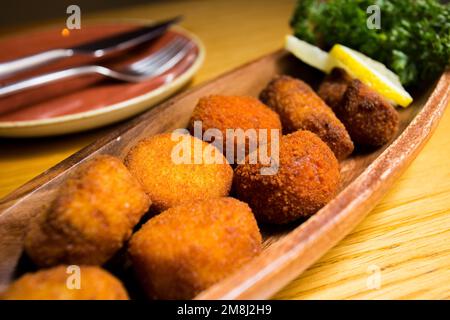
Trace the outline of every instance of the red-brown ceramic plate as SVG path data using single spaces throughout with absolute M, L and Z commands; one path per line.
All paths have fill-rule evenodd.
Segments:
M 159 49 L 176 36 L 181 36 L 190 40 L 194 45 L 188 55 L 175 66 L 156 78 L 138 83 L 126 83 L 104 78 L 96 75 L 79 77 L 44 86 L 0 99 L 0 136 L 9 137 L 31 137 L 64 134 L 85 130 L 113 123 L 144 111 L 169 96 L 188 83 L 202 64 L 204 56 L 203 46 L 198 38 L 179 27 L 173 27 L 164 35 L 156 40 L 127 52 L 97 61 L 84 57 L 69 58 L 23 74 L 17 77 L 1 80 L 0 86 L 42 73 L 85 64 L 98 64 L 113 67 L 119 67 L 144 57 Z M 60 27 L 6 38 L 0 41 L 0 61 L 5 61 L 54 48 L 69 47 L 139 26 L 141 23 L 100 23 L 83 26 L 80 30 L 72 30 L 68 36 L 63 36 Z

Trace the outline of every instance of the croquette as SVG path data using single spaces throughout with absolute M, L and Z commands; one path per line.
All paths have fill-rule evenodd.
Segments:
M 313 132 L 299 130 L 281 138 L 279 148 L 278 172 L 271 175 L 261 175 L 261 169 L 264 165 L 260 163 L 253 164 L 247 163 L 239 165 L 235 170 L 234 188 L 237 198 L 249 204 L 258 221 L 277 224 L 284 224 L 300 218 L 306 218 L 312 215 L 330 201 L 334 196 L 339 188 L 340 178 L 339 165 L 335 156 L 329 147 Z
M 1 295 L 1 298 L 5 300 L 128 300 L 128 294 L 120 281 L 108 272 L 96 266 L 80 266 L 78 270 L 70 266 L 60 265 L 49 269 L 43 269 L 33 273 L 28 273 L 22 276 L 17 280 L 13 282 L 6 292 Z
M 320 85 L 318 90 L 318 94 L 325 102 L 329 106 L 334 110 L 338 107 L 341 102 L 345 92 L 353 79 L 344 69 L 340 68 L 333 68 L 330 74 L 326 76 Z
M 186 134 L 181 134 L 172 140 L 172 134 L 168 133 L 154 136 L 141 141 L 131 149 L 126 158 L 125 162 L 130 171 L 138 178 L 152 202 L 153 212 L 158 213 L 178 204 L 191 200 L 221 197 L 228 195 L 232 184 L 233 170 L 222 153 L 212 145 Z
M 252 212 L 247 204 L 232 198 L 219 198 L 215 199 L 198 200 L 174 207 L 149 220 L 132 238 L 130 242 L 129 251 L 134 268 L 138 277 L 149 297 L 159 299 L 189 299 L 229 275 L 261 252 L 261 235 Z
M 189 126 L 192 135 L 194 135 L 194 122 L 201 121 L 202 129 L 202 136 L 208 129 L 216 129 L 220 130 L 222 139 L 218 138 L 221 147 L 226 156 L 227 145 L 226 141 L 232 141 L 234 150 L 233 158 L 228 157 L 229 162 L 237 163 L 244 158 L 250 152 L 255 150 L 250 150 L 249 139 L 239 139 L 234 135 L 230 137 L 227 134 L 227 129 L 241 129 L 244 131 L 255 128 L 256 132 L 254 148 L 258 147 L 259 141 L 259 129 L 265 129 L 267 133 L 267 138 L 266 143 L 271 141 L 271 130 L 277 130 L 281 135 L 281 122 L 278 114 L 255 98 L 247 96 L 229 96 L 211 95 L 200 99 L 194 110 Z M 240 149 L 242 157 L 239 157 L 238 150 Z
M 346 91 L 341 102 L 335 109 L 336 115 L 343 122 L 355 144 L 374 146 L 380 146 L 391 140 L 398 130 L 399 122 L 399 115 L 393 106 L 385 99 L 376 92 L 358 80 L 356 79 L 351 82 Z
M 260 94 L 261 100 L 276 111 L 280 116 L 283 128 L 286 134 L 299 130 L 308 130 L 318 135 L 331 149 L 340 161 L 352 153 L 354 146 L 351 139 L 344 126 L 338 119 L 333 112 L 316 94 L 309 85 L 298 79 L 283 75 L 274 78 Z
M 114 255 L 131 235 L 133 227 L 137 224 L 150 205 L 150 200 L 137 180 L 131 174 L 119 159 L 108 155 L 101 155 L 81 165 L 73 175 L 69 177 L 61 187 L 55 199 L 46 212 L 30 223 L 30 227 L 25 237 L 25 249 L 29 257 L 39 266 L 51 266 L 59 264 L 82 264 L 93 265 L 102 264 Z

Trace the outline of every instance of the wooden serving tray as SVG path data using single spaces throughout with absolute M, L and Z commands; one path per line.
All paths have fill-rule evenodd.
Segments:
M 401 120 L 400 129 L 394 141 L 380 149 L 370 150 L 357 150 L 352 156 L 341 163 L 342 184 L 340 193 L 328 204 L 307 221 L 301 221 L 281 227 L 260 226 L 264 237 L 264 250 L 261 254 L 231 276 L 198 295 L 196 299 L 267 299 L 311 265 L 355 227 L 376 204 L 415 157 L 430 137 L 450 100 L 450 70 L 446 70 L 438 81 L 413 94 L 415 101 L 409 108 L 399 110 Z M 141 139 L 158 133 L 171 131 L 176 128 L 186 127 L 192 111 L 199 98 L 210 94 L 243 95 L 257 96 L 275 74 L 288 74 L 302 79 L 316 87 L 323 75 L 303 64 L 284 51 L 280 50 L 236 69 L 205 84 L 181 94 L 139 116 L 35 178 L 0 201 L 0 290 L 6 287 L 17 274 L 17 266 L 22 253 L 22 242 L 24 231 L 31 217 L 44 210 L 52 200 L 58 187 L 68 174 L 82 162 L 99 154 L 110 154 L 123 158 L 131 147 Z

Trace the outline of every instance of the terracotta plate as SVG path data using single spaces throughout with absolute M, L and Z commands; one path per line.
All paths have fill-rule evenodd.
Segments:
M 30 90 L 0 99 L 0 136 L 9 137 L 31 137 L 64 134 L 90 129 L 113 123 L 144 111 L 174 93 L 189 81 L 202 64 L 204 56 L 203 46 L 198 38 L 179 27 L 174 27 L 160 38 L 129 51 L 95 61 L 91 58 L 83 57 L 68 58 L 12 78 L 0 80 L 0 86 L 42 73 L 87 64 L 97 64 L 118 68 L 148 55 L 165 45 L 176 36 L 181 36 L 190 40 L 195 45 L 185 59 L 159 77 L 140 83 L 127 83 L 104 78 L 96 75 L 79 77 Z M 69 36 L 63 36 L 61 30 L 55 28 L 3 39 L 0 43 L 0 61 L 5 61 L 38 52 L 54 48 L 70 47 L 91 40 L 137 27 L 138 23 L 104 23 L 87 25 L 78 30 L 71 30 Z

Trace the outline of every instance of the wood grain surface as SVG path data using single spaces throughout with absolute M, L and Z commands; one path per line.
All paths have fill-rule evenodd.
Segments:
M 293 299 L 326 298 L 334 299 L 347 298 L 426 298 L 441 299 L 450 298 L 450 168 L 448 161 L 450 150 L 447 131 L 450 127 L 450 115 L 447 111 L 433 137 L 411 166 L 395 184 L 386 197 L 356 229 L 333 249 L 298 278 L 277 294 L 274 298 Z M 158 19 L 181 13 L 187 16 L 183 26 L 199 35 L 205 43 L 207 52 L 205 64 L 192 84 L 197 84 L 281 46 L 283 35 L 289 31 L 287 24 L 293 7 L 293 2 L 272 1 L 168 1 L 89 16 L 86 12 L 82 18 L 147 18 Z M 0 140 L 0 196 L 5 195 L 28 180 L 99 137 L 111 128 L 78 135 L 48 139 L 14 140 Z M 380 286 L 369 286 L 375 276 L 380 278 Z M 3 34 L 17 29 L 12 27 Z

